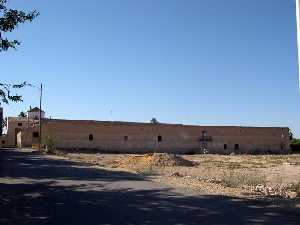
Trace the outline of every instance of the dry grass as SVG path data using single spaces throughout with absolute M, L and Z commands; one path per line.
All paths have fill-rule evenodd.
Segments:
M 297 192 L 300 196 L 300 155 L 249 155 L 189 155 L 155 154 L 136 155 L 134 154 L 87 154 L 83 153 L 66 153 L 65 157 L 71 160 L 85 162 L 109 169 L 114 169 L 134 172 L 145 176 L 149 176 L 154 180 L 174 187 L 178 187 L 186 189 L 199 190 L 212 194 L 228 195 L 243 196 L 243 193 L 248 193 L 259 184 L 270 187 L 280 186 L 281 187 L 290 187 L 289 191 Z M 172 176 L 172 174 L 178 174 L 178 176 Z
M 256 186 L 260 184 L 266 184 L 267 180 L 265 175 L 251 174 L 247 174 L 237 173 L 231 170 L 229 172 L 225 172 L 221 175 L 220 180 L 222 184 L 228 187 L 233 187 L 252 186 Z
M 146 167 L 141 167 L 137 169 L 136 168 L 136 173 L 140 174 L 144 176 L 154 176 L 158 175 L 158 173 L 157 169 L 156 169 L 152 166 L 144 166 Z

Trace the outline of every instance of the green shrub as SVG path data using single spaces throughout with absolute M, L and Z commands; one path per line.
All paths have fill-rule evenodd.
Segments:
M 46 152 L 49 153 L 55 153 L 56 148 L 55 147 L 55 142 L 53 138 L 49 136 L 48 136 L 46 140 Z
M 300 145 L 300 139 L 297 139 L 293 138 L 291 142 L 291 144 L 298 145 Z

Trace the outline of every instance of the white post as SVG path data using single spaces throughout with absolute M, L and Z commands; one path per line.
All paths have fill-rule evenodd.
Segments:
M 300 5 L 300 0 L 296 0 L 296 10 L 297 26 L 297 38 L 298 54 L 298 67 L 299 83 L 299 91 L 300 89 L 300 7 L 299 9 Z

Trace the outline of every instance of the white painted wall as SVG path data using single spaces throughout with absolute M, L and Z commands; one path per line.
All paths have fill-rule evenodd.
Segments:
M 28 115 L 29 119 L 39 119 L 40 114 L 38 113 L 40 112 L 28 112 Z M 41 116 L 42 119 L 45 118 L 45 112 L 43 112 L 42 111 Z

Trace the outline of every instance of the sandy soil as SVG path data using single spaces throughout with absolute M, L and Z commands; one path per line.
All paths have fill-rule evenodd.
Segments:
M 300 197 L 299 195 L 300 177 L 300 155 L 263 155 L 259 156 L 245 155 L 185 155 L 175 159 L 169 156 L 165 157 L 154 157 L 148 154 L 144 155 L 120 154 L 106 154 L 68 153 L 64 152 L 61 156 L 70 160 L 89 163 L 91 165 L 108 169 L 115 169 L 137 173 L 147 176 L 154 181 L 183 189 L 203 192 L 209 194 L 215 194 L 227 196 L 234 196 L 252 198 L 256 198 L 268 195 L 272 196 L 290 198 L 294 199 Z M 171 160 L 180 160 L 181 163 L 174 162 Z

